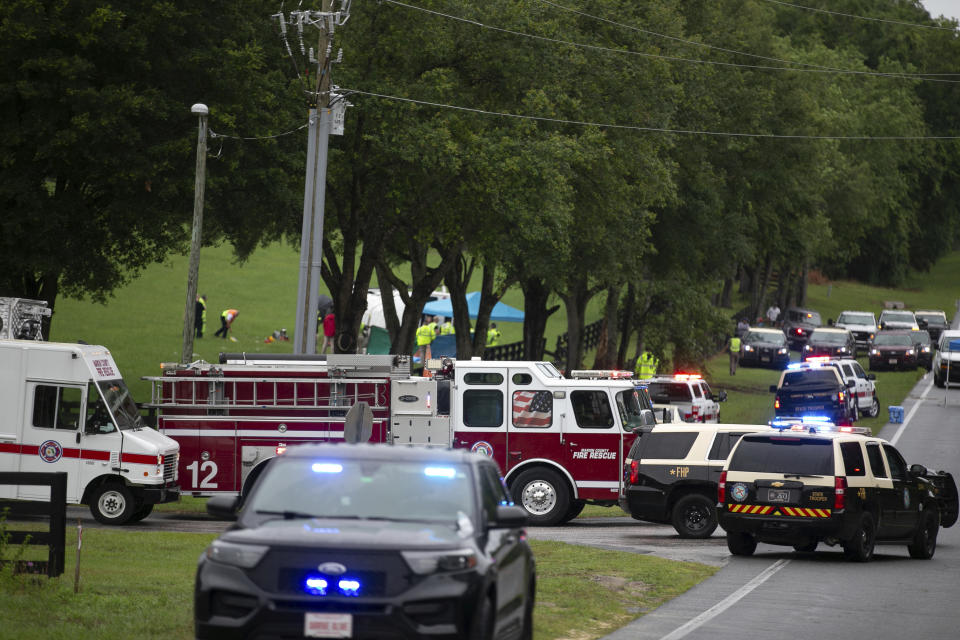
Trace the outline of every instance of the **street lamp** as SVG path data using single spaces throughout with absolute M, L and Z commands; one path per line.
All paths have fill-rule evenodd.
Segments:
M 184 320 L 181 362 L 185 364 L 192 361 L 194 341 L 195 311 L 201 242 L 203 207 L 205 182 L 206 148 L 208 107 L 202 103 L 196 103 L 191 108 L 191 113 L 196 114 L 199 119 L 196 166 L 194 209 L 188 279 Z

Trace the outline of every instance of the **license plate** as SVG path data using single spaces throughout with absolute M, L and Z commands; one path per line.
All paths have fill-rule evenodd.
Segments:
M 889 364 L 896 364 L 898 363 L 898 359 L 894 358 L 887 359 Z
M 305 637 L 327 638 L 348 638 L 352 637 L 352 614 L 305 613 L 304 634 Z
M 770 502 L 785 503 L 789 501 L 790 494 L 789 490 L 777 490 L 769 489 L 767 492 L 767 501 Z
M 824 409 L 824 405 L 810 405 L 804 407 L 800 409 L 801 412 L 812 411 L 816 411 Z
M 760 358 L 761 362 L 770 362 L 770 357 L 768 356 L 763 356 Z

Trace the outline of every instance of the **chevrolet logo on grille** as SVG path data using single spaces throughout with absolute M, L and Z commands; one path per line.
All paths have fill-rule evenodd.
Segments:
M 784 486 L 784 483 L 779 481 L 776 481 L 771 483 L 771 487 L 772 486 L 776 488 L 779 488 Z

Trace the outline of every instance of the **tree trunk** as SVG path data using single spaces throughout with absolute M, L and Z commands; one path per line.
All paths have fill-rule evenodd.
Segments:
M 550 292 L 544 281 L 538 278 L 529 278 L 521 280 L 520 284 L 524 294 L 524 320 L 523 331 L 524 353 L 525 359 L 535 361 L 542 360 L 544 356 L 543 340 L 549 316 L 560 307 L 556 306 L 548 310 L 547 306 Z
M 461 254 L 458 258 L 456 263 L 443 278 L 451 294 L 451 303 L 453 310 L 453 319 L 458 359 L 470 359 L 474 354 L 472 337 L 470 332 L 471 326 L 471 320 L 466 299 L 467 287 L 472 277 L 476 261 Z
M 719 306 L 723 308 L 728 308 L 732 307 L 732 301 L 733 279 L 731 276 L 724 279 L 719 302 Z
M 617 314 L 619 307 L 619 286 L 611 286 L 607 291 L 607 299 L 605 305 L 603 331 L 594 362 L 594 369 L 617 369 L 617 347 L 618 329 Z
M 632 280 L 628 284 L 621 329 L 620 344 L 617 353 L 617 368 L 633 370 L 632 362 L 628 367 L 626 360 L 633 327 L 633 319 L 636 296 L 636 288 Z
M 798 282 L 798 306 L 803 307 L 807 306 L 806 305 L 809 267 L 809 260 L 805 255 L 802 265 L 802 270 Z
M 572 283 L 566 292 L 560 294 L 566 306 L 568 343 L 565 371 L 568 376 L 572 370 L 581 368 L 583 356 L 583 338 L 585 307 L 591 296 L 587 288 L 587 283 L 581 279 Z
M 384 273 L 382 267 L 378 264 L 376 269 L 380 291 L 383 310 L 386 327 L 391 343 L 395 342 L 399 334 L 400 325 L 400 321 L 397 315 L 394 294 L 394 288 L 392 284 Z

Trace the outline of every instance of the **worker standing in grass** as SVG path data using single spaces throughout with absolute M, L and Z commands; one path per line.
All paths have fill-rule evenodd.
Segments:
M 741 338 L 736 334 L 728 338 L 729 366 L 729 372 L 731 376 L 735 374 L 739 362 L 741 351 Z
M 228 339 L 228 334 L 231 329 L 232 324 L 238 315 L 238 310 L 234 309 L 227 309 L 222 312 L 221 317 L 221 326 L 214 335 L 224 339 Z M 231 341 L 236 341 L 236 337 L 230 336 Z
M 206 327 L 206 295 L 201 295 L 197 297 L 195 308 L 195 337 L 202 338 Z
M 488 328 L 486 346 L 488 347 L 497 346 L 502 335 L 501 331 L 497 327 L 496 323 L 491 323 L 489 330 Z

